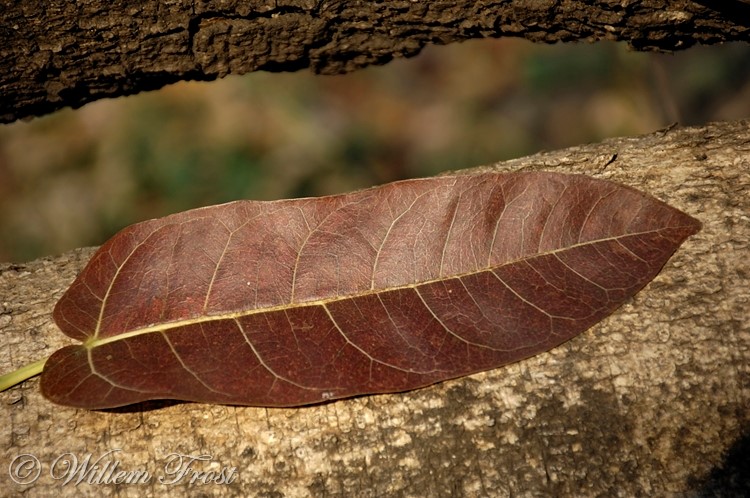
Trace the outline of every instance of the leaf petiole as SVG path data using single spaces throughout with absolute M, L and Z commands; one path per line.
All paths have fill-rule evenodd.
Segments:
M 0 392 L 4 391 L 30 378 L 40 374 L 42 371 L 47 359 L 43 359 L 25 366 L 10 373 L 0 376 Z

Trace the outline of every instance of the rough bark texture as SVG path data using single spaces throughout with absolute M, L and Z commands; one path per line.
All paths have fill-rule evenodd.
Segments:
M 638 187 L 701 219 L 704 230 L 687 241 L 652 283 L 608 319 L 563 346 L 514 365 L 408 393 L 365 397 L 299 409 L 268 409 L 163 403 L 110 412 L 82 411 L 55 406 L 41 397 L 36 378 L 1 394 L 2 406 L 0 488 L 13 495 L 140 496 L 168 491 L 171 496 L 735 496 L 748 494 L 748 431 L 750 427 L 750 324 L 748 320 L 750 260 L 750 121 L 664 131 L 643 137 L 615 139 L 465 171 L 537 169 L 584 173 Z M 5 372 L 46 356 L 69 341 L 50 320 L 53 305 L 94 250 L 83 249 L 25 264 L 0 266 L 0 331 L 0 371 Z M 144 470 L 153 476 L 147 484 L 66 484 L 49 476 L 51 469 L 60 478 L 73 454 L 80 462 L 89 454 L 126 472 Z M 190 473 L 173 486 L 158 483 L 173 453 L 210 456 L 210 462 L 195 462 L 197 472 L 237 467 L 237 478 L 230 485 L 189 483 Z M 31 485 L 13 483 L 7 466 L 22 454 L 32 454 L 41 462 L 42 475 Z
M 160 87 L 181 80 L 206 80 L 258 70 L 291 71 L 306 68 L 325 74 L 343 73 L 398 57 L 415 55 L 427 44 L 445 44 L 472 38 L 517 36 L 538 42 L 609 39 L 627 41 L 637 50 L 678 50 L 700 43 L 709 44 L 750 39 L 750 6 L 742 0 L 609 0 L 589 3 L 582 0 L 476 1 L 447 0 L 433 1 L 199 0 L 140 1 L 124 0 L 52 0 L 47 2 L 5 1 L 0 24 L 0 123 L 25 117 L 42 115 L 67 106 L 77 107 L 100 98 L 131 94 Z

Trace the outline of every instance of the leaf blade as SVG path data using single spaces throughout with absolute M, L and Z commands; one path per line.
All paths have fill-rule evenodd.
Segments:
M 102 247 L 56 307 L 54 317 L 65 333 L 84 342 L 51 356 L 42 378 L 42 391 L 53 401 L 76 406 L 101 408 L 158 398 L 270 406 L 301 405 L 360 394 L 402 391 L 517 361 L 560 344 L 602 319 L 651 280 L 684 239 L 699 229 L 697 220 L 637 191 L 597 179 L 552 173 L 518 173 L 445 177 L 397 183 L 341 196 L 262 203 L 247 201 L 187 212 L 127 228 Z

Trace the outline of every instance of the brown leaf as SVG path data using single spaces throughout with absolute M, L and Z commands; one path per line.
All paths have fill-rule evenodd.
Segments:
M 194 210 L 129 226 L 102 246 L 55 307 L 54 318 L 65 334 L 83 342 L 55 352 L 45 365 L 41 383 L 43 394 L 56 403 L 87 408 L 107 408 L 160 398 L 260 406 L 296 406 L 361 394 L 404 391 L 516 361 L 559 345 L 604 318 L 651 280 L 683 241 L 701 228 L 698 220 L 636 190 L 588 177 L 550 173 L 518 173 L 451 176 L 399 182 L 340 196 L 267 202 L 242 201 Z

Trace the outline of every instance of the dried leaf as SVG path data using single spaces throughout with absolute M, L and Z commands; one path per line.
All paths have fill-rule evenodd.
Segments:
M 405 181 L 344 195 L 268 202 L 242 201 L 190 211 L 129 226 L 103 245 L 57 304 L 53 317 L 65 334 L 82 342 L 54 352 L 44 367 L 41 384 L 44 395 L 56 403 L 87 408 L 105 408 L 164 398 L 214 403 L 266 406 L 296 406 L 361 394 L 404 391 L 499 366 L 545 351 L 579 334 L 615 310 L 655 276 L 680 244 L 701 228 L 697 220 L 637 190 L 581 176 L 546 173 L 513 173 L 451 176 Z

